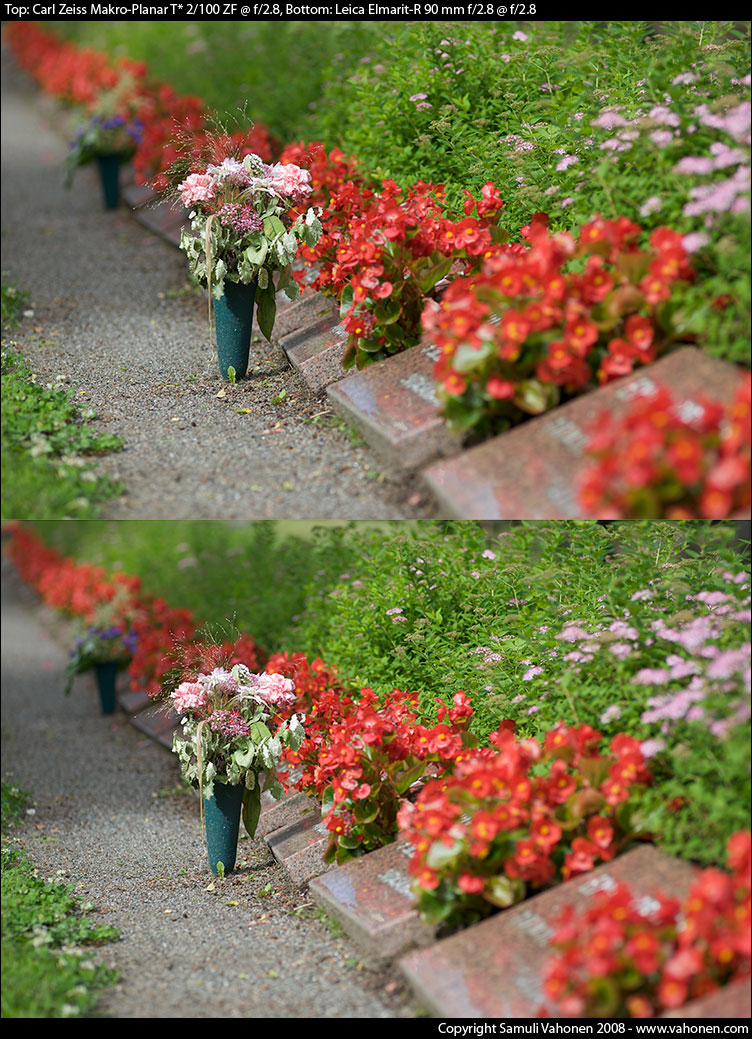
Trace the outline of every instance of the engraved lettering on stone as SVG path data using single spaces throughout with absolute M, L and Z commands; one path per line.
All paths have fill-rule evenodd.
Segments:
M 313 828 L 316 832 L 326 836 L 330 833 L 324 822 L 321 822 L 316 825 Z
M 650 378 L 645 375 L 631 381 L 625 385 L 615 390 L 614 394 L 618 399 L 628 401 L 640 396 L 649 396 L 654 394 L 657 388 L 655 382 Z
M 404 856 L 408 858 L 411 858 L 413 854 L 413 846 L 409 843 L 404 843 L 396 845 Z
M 574 496 L 570 488 L 557 485 L 546 487 L 546 496 L 562 511 L 577 514 L 579 510 Z
M 347 337 L 349 333 L 347 331 L 342 325 L 336 325 L 332 330 L 334 335 L 341 339 L 343 339 Z
M 601 875 L 592 877 L 579 887 L 580 894 L 589 895 L 602 891 L 612 891 L 616 889 L 618 885 L 614 878 L 607 873 Z
M 680 403 L 676 409 L 681 419 L 686 422 L 690 423 L 700 419 L 705 415 L 705 409 L 698 403 L 691 400 L 687 400 Z
M 383 873 L 378 875 L 377 879 L 381 881 L 388 886 L 400 894 L 406 897 L 411 897 L 411 884 L 409 876 L 394 868 L 390 868 Z
M 514 917 L 514 923 L 518 930 L 527 935 L 541 945 L 546 945 L 555 932 L 540 915 L 530 910 L 524 910 Z
M 554 418 L 545 425 L 546 432 L 549 436 L 567 445 L 575 450 L 579 450 L 583 449 L 589 439 L 580 427 L 570 420 L 561 416 Z
M 433 382 L 425 376 L 418 373 L 413 373 L 408 377 L 399 381 L 400 383 L 417 396 L 431 404 L 438 406 L 439 402 L 435 392 L 435 387 Z
M 660 909 L 661 905 L 657 900 L 648 895 L 645 895 L 633 901 L 633 905 L 638 914 L 642 916 L 649 916 L 656 911 Z
M 533 1004 L 538 1005 L 544 1001 L 545 996 L 542 988 L 535 977 L 530 974 L 518 974 L 513 976 L 512 980 L 519 991 Z
M 423 347 L 423 353 L 432 361 L 436 362 L 440 359 L 441 351 L 439 347 L 432 345 Z

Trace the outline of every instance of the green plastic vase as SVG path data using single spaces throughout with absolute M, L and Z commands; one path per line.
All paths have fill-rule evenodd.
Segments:
M 219 874 L 218 864 L 222 863 L 224 875 L 230 874 L 235 865 L 244 786 L 242 783 L 234 785 L 215 782 L 213 796 L 204 800 L 204 816 L 206 840 L 210 868 L 215 875 Z
M 116 682 L 118 667 L 117 662 L 101 662 L 94 665 L 95 673 L 102 711 L 103 714 L 114 714 L 116 706 Z
M 224 280 L 224 296 L 214 302 L 216 337 L 219 367 L 222 378 L 227 381 L 244 378 L 248 368 L 256 286 L 255 281 L 247 285 Z M 234 369 L 234 376 L 228 371 Z
M 121 158 L 118 154 L 98 156 L 98 164 L 105 208 L 114 210 L 119 204 L 119 178 Z

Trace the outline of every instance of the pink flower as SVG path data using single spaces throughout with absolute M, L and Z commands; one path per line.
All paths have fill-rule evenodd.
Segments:
M 293 197 L 308 194 L 312 191 L 310 173 L 294 164 L 290 163 L 284 164 L 278 163 L 270 168 L 268 183 L 280 196 Z
M 255 692 L 259 699 L 270 706 L 278 707 L 285 706 L 291 706 L 295 703 L 294 682 L 280 674 L 270 674 L 264 673 L 259 676 Z
M 200 201 L 208 201 L 215 197 L 214 184 L 213 180 L 209 175 L 195 173 L 190 175 L 180 184 L 178 189 L 185 207 L 189 207 Z
M 512 39 L 517 40 L 522 42 L 527 41 L 528 37 L 525 33 L 518 29 L 513 35 Z
M 202 708 L 207 703 L 207 696 L 206 691 L 203 686 L 197 683 L 183 682 L 177 689 L 172 692 L 171 697 L 175 709 L 178 713 L 182 714 L 190 710 L 196 710 Z

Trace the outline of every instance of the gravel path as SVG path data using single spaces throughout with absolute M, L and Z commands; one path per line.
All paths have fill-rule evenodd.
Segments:
M 279 347 L 260 339 L 253 344 L 250 377 L 236 387 L 224 386 L 216 369 L 215 349 L 209 338 L 206 300 L 187 291 L 187 267 L 183 254 L 136 223 L 125 211 L 104 211 L 93 167 L 78 170 L 71 191 L 64 190 L 62 166 L 67 149 L 60 120 L 54 128 L 35 88 L 2 52 L 2 187 L 3 279 L 31 293 L 34 317 L 25 319 L 15 337 L 40 381 L 74 388 L 78 402 L 97 410 L 95 428 L 124 437 L 126 450 L 105 457 L 101 466 L 126 485 L 126 495 L 104 506 L 104 518 L 199 518 L 399 519 L 429 516 L 431 508 L 410 480 L 393 479 L 365 446 L 353 446 L 349 432 L 333 416 L 324 397 L 312 398 Z
M 105 990 L 97 1015 L 120 1018 L 278 1017 L 283 1018 L 411 1018 L 408 996 L 392 972 L 370 969 L 347 938 L 337 937 L 319 913 L 317 917 L 306 892 L 291 888 L 263 839 L 241 841 L 237 871 L 223 881 L 212 877 L 205 860 L 197 797 L 181 792 L 175 756 L 133 729 L 123 715 L 101 716 L 92 676 L 80 676 L 69 699 L 63 696 L 63 671 L 67 655 L 56 626 L 49 626 L 31 591 L 19 581 L 7 559 L 2 562 L 2 602 L 3 778 L 34 794 L 35 811 L 22 830 L 23 845 L 42 875 L 73 883 L 79 896 L 95 905 L 91 920 L 120 928 L 121 940 L 101 948 L 102 958 L 122 973 L 118 986 Z

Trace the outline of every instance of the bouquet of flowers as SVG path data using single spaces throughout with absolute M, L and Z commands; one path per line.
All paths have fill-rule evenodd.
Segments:
M 183 778 L 199 789 L 206 800 L 213 795 L 215 782 L 232 785 L 243 784 L 243 822 L 250 836 L 254 835 L 259 817 L 261 788 L 258 774 L 265 773 L 264 788 L 277 797 L 281 797 L 284 789 L 274 773 L 286 747 L 298 750 L 304 737 L 303 721 L 296 713 L 288 714 L 296 700 L 293 681 L 280 674 L 252 673 L 244 664 L 237 664 L 230 670 L 219 666 L 208 674 L 199 674 L 193 681 L 183 681 L 169 696 L 171 707 L 182 716 L 182 730 L 173 736 L 173 751 L 179 756 Z M 285 720 L 276 718 L 281 713 L 290 716 Z
M 124 623 L 105 625 L 97 624 L 91 625 L 78 637 L 69 655 L 69 660 L 66 670 L 66 681 L 65 692 L 67 696 L 71 691 L 75 676 L 95 668 L 98 663 L 115 663 L 121 667 L 126 667 L 136 650 L 138 639 L 137 634 Z
M 134 155 L 143 134 L 143 124 L 137 119 L 122 114 L 104 115 L 92 114 L 87 123 L 76 129 L 66 162 L 66 186 L 70 187 L 75 170 L 104 156 L 117 155 L 125 162 Z
M 293 163 L 269 165 L 253 152 L 240 159 L 231 156 L 188 175 L 176 187 L 183 206 L 190 209 L 192 233 L 182 230 L 180 246 L 186 253 L 193 277 L 218 299 L 224 295 L 225 281 L 256 285 L 257 320 L 262 333 L 270 340 L 276 313 L 276 292 L 282 290 L 293 300 L 300 293 L 290 268 L 301 243 L 312 247 L 318 240 L 323 229 L 314 208 L 304 208 L 312 189 L 310 174 Z M 280 271 L 276 284 L 273 274 Z

